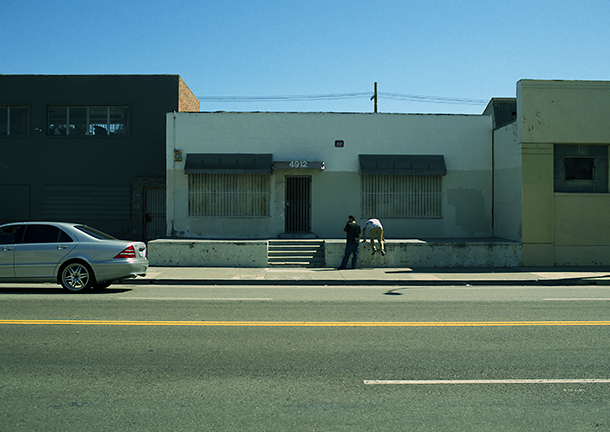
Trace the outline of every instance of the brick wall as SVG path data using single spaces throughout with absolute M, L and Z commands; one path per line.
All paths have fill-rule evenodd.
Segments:
M 199 101 L 186 84 L 181 77 L 178 77 L 179 81 L 179 88 L 178 111 L 181 112 L 200 112 L 200 103 Z

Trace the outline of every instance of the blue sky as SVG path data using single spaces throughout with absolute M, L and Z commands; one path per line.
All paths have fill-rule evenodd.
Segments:
M 201 100 L 201 111 L 295 111 L 372 112 L 373 82 L 378 82 L 380 112 L 417 113 L 481 113 L 490 97 L 514 97 L 517 80 L 529 79 L 610 80 L 610 2 L 606 0 L 503 0 L 441 0 L 387 0 L 363 1 L 308 0 L 304 2 L 253 0 L 134 1 L 96 0 L 3 0 L 0 4 L 0 74 L 180 74 L 196 96 L 203 98 L 237 96 L 260 99 L 243 103 Z M 329 99 L 315 97 L 304 101 L 273 101 L 268 96 L 305 96 L 336 95 Z M 468 100 L 469 104 L 434 102 L 434 97 Z M 425 96 L 425 103 L 412 96 Z

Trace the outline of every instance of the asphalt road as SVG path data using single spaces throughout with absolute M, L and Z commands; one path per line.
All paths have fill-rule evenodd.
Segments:
M 118 285 L 102 292 L 83 295 L 64 294 L 51 286 L 0 286 L 0 431 L 497 431 L 565 431 L 610 430 L 610 287 L 237 287 Z

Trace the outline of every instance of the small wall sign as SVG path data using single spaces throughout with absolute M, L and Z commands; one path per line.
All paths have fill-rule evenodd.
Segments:
M 344 141 L 342 140 L 336 140 L 335 143 L 335 147 L 339 147 L 340 148 L 344 147 Z
M 274 161 L 274 169 L 287 169 L 291 170 L 298 169 L 307 169 L 324 170 L 324 162 L 320 161 L 292 160 L 294 161 Z

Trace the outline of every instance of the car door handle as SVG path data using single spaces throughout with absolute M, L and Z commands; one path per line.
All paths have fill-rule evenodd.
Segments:
M 14 249 L 14 247 L 10 246 L 6 246 L 1 250 L 6 251 L 13 251 Z
M 57 249 L 61 250 L 62 249 L 66 249 L 70 246 L 66 245 L 61 245 L 57 246 Z

